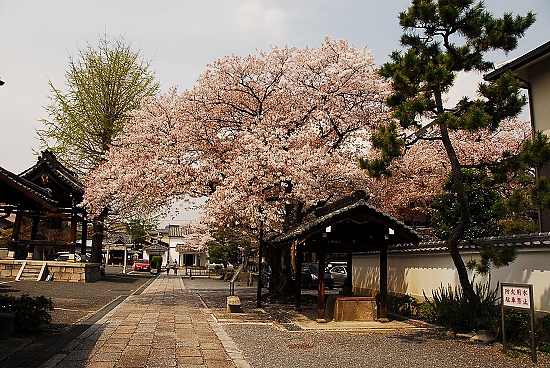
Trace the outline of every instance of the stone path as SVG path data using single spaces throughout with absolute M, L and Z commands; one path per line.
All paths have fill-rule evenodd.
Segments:
M 89 367 L 93 368 L 144 367 L 250 367 L 241 354 L 196 293 L 187 290 L 181 278 L 176 276 L 161 274 L 142 293 L 130 296 L 46 362 L 41 367 Z

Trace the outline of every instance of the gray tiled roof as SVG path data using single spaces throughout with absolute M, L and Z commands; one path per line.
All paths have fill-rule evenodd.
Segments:
M 410 237 L 410 238 L 420 240 L 420 238 L 413 229 L 389 215 L 384 213 L 367 203 L 368 197 L 364 192 L 358 191 L 352 195 L 344 198 L 330 205 L 324 207 L 316 213 L 320 216 L 315 219 L 302 224 L 270 240 L 273 243 L 282 243 L 297 238 L 301 235 L 325 224 L 338 217 L 345 216 L 345 214 L 359 208 L 363 208 L 377 217 L 384 219 L 395 227 L 400 229 Z
M 546 232 L 547 233 L 537 233 L 517 235 L 489 237 L 462 240 L 459 245 L 459 249 L 464 250 L 470 249 L 475 250 L 487 245 L 493 245 L 502 247 L 513 246 L 520 248 L 539 248 L 550 247 L 550 233 Z M 415 253 L 438 252 L 444 252 L 448 251 L 448 247 L 446 246 L 444 241 L 437 241 L 433 242 L 422 242 L 417 246 L 411 246 L 406 244 L 402 244 L 390 246 L 388 252 L 395 253 Z
M 39 158 L 37 163 L 20 174 L 21 177 L 26 178 L 30 177 L 37 170 L 44 164 L 47 165 L 50 170 L 55 173 L 57 177 L 67 185 L 77 192 L 84 194 L 84 186 L 76 176 L 76 174 L 68 169 L 59 162 L 54 154 L 48 150 L 44 150 Z
M 1 167 L 0 168 L 0 181 L 20 192 L 26 194 L 42 205 L 54 210 L 58 203 L 50 197 L 52 193 L 50 189 L 41 187 L 28 180 L 13 173 Z M 8 204 L 15 204 L 13 203 L 5 203 Z
M 172 238 L 173 237 L 183 237 L 187 235 L 191 234 L 194 232 L 192 228 L 188 225 L 169 225 L 169 229 L 168 236 Z

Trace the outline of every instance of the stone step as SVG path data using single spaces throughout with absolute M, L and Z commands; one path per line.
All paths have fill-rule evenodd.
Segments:
M 42 264 L 34 264 L 30 263 L 32 264 L 26 264 L 19 278 L 19 280 L 37 280 L 39 276 L 42 269 Z

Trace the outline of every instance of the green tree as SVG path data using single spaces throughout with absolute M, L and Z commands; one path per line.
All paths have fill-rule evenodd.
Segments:
M 142 58 L 139 51 L 135 51 L 121 38 L 109 39 L 106 34 L 99 38 L 97 48 L 87 43 L 87 47 L 78 51 L 78 58 L 69 57 L 69 68 L 65 75 L 67 91 L 56 88 L 50 79 L 49 84 L 51 88 L 50 103 L 46 108 L 50 118 L 41 120 L 45 127 L 36 131 L 43 147 L 53 151 L 62 163 L 82 177 L 100 164 L 116 136 L 122 133 L 124 124 L 129 119 L 131 110 L 139 108 L 142 98 L 156 94 L 160 87 L 151 68 L 151 62 Z M 100 262 L 104 227 L 107 218 L 108 207 L 94 220 L 92 232 L 92 262 Z
M 139 51 L 135 51 L 121 38 L 111 40 L 104 34 L 99 40 L 97 47 L 87 44 L 87 48 L 78 50 L 78 58 L 69 55 L 69 68 L 65 75 L 66 92 L 56 88 L 50 79 L 49 84 L 51 88 L 50 103 L 46 108 L 50 118 L 41 120 L 45 128 L 37 130 L 43 148 L 47 148 L 54 152 L 63 164 L 81 176 L 99 164 L 115 137 L 122 132 L 124 123 L 128 120 L 130 111 L 139 108 L 141 98 L 156 94 L 160 87 L 151 68 L 151 62 L 143 59 Z
M 464 237 L 470 225 L 472 211 L 465 184 L 463 167 L 449 136 L 449 131 L 455 129 L 474 131 L 482 129 L 496 129 L 503 119 L 518 115 L 527 100 L 520 92 L 520 83 L 509 73 L 492 82 L 480 84 L 478 88 L 479 97 L 475 99 L 463 98 L 454 107 L 445 107 L 444 95 L 453 86 L 457 73 L 475 71 L 486 72 L 493 67 L 493 63 L 484 59 L 486 52 L 497 50 L 508 52 L 516 48 L 518 40 L 535 21 L 535 15 L 530 12 L 523 16 L 513 16 L 508 12 L 498 19 L 487 11 L 483 3 L 470 0 L 413 0 L 412 5 L 399 15 L 399 21 L 404 31 L 400 41 L 405 50 L 392 52 L 390 62 L 385 63 L 380 70 L 381 75 L 391 80 L 393 91 L 387 102 L 394 110 L 393 115 L 398 123 L 391 123 L 381 128 L 373 139 L 373 147 L 381 151 L 381 158 L 370 161 L 363 161 L 363 166 L 374 175 L 388 174 L 388 166 L 392 159 L 401 155 L 408 145 L 423 137 L 420 130 L 427 123 L 438 134 L 436 139 L 441 140 L 450 163 L 453 185 L 451 191 L 458 205 L 458 214 L 445 240 L 458 273 L 461 285 L 468 300 L 475 302 L 479 300 L 469 279 L 467 270 L 457 245 Z M 418 132 L 411 141 L 398 137 L 400 128 Z
M 217 229 L 211 228 L 210 233 L 213 239 L 206 243 L 209 254 L 209 261 L 215 263 L 223 263 L 225 266 L 227 263 L 240 264 L 243 258 L 245 263 L 255 250 L 248 236 L 239 231 L 239 229 Z
M 470 220 L 464 233 L 464 238 L 470 238 L 494 236 L 501 235 L 502 231 L 499 225 L 500 220 L 503 216 L 502 207 L 496 205 L 501 198 L 501 193 L 495 189 L 492 180 L 485 170 L 473 169 L 463 169 L 462 173 L 464 188 L 467 196 L 469 207 L 471 213 Z M 432 209 L 431 214 L 431 226 L 436 236 L 441 239 L 446 239 L 451 235 L 457 218 L 460 218 L 460 207 L 455 195 L 455 191 L 453 177 L 451 176 L 443 185 L 444 193 L 437 196 L 431 205 Z
M 146 240 L 148 232 L 153 230 L 157 227 L 158 223 L 156 218 L 151 219 L 139 218 L 135 218 L 129 220 L 126 226 L 132 238 L 132 242 L 134 245 L 134 247 L 141 247 L 142 243 Z

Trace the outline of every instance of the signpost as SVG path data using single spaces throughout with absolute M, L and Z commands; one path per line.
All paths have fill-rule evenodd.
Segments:
M 530 310 L 531 324 L 531 336 L 532 360 L 535 364 L 537 361 L 537 355 L 535 341 L 535 323 L 534 314 L 533 291 L 532 285 L 528 284 L 521 284 L 501 283 L 502 324 L 503 344 L 503 353 L 507 352 L 506 332 L 505 321 L 505 308 L 524 309 Z

